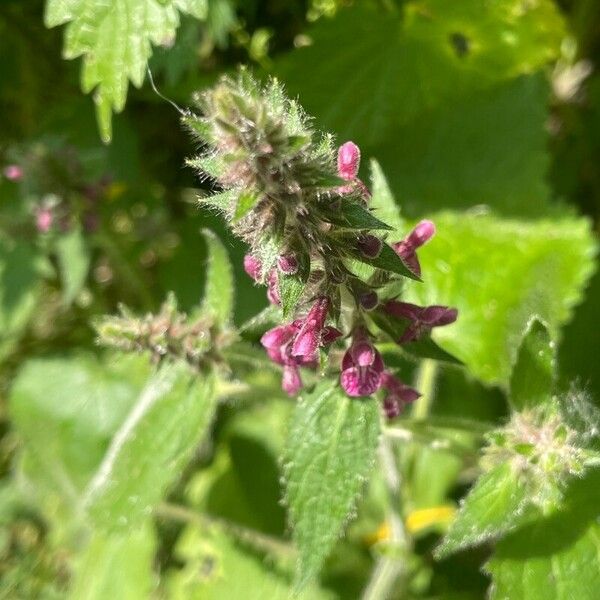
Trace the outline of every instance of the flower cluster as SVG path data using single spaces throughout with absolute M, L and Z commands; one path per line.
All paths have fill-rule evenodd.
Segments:
M 422 220 L 404 239 L 390 244 L 386 237 L 391 229 L 369 207 L 371 192 L 359 177 L 360 153 L 358 146 L 349 140 L 336 151 L 330 136 L 320 136 L 314 133 L 300 107 L 286 97 L 276 81 L 262 88 L 243 70 L 237 78 L 223 78 L 216 87 L 196 97 L 201 116 L 190 113 L 183 121 L 203 145 L 202 155 L 189 161 L 203 177 L 211 179 L 218 192 L 200 201 L 224 214 L 234 233 L 250 244 L 243 268 L 256 283 L 266 285 L 269 302 L 281 308 L 283 323 L 267 331 L 260 340 L 271 360 L 283 367 L 282 388 L 292 396 L 302 388 L 301 369 L 324 365 L 324 355 L 331 354 L 330 367 L 339 371 L 340 384 L 350 397 L 367 397 L 381 390 L 384 411 L 391 419 L 420 395 L 386 368 L 377 344 L 386 336 L 405 346 L 428 338 L 432 328 L 454 322 L 457 310 L 441 306 L 421 307 L 398 300 L 403 278 L 420 280 L 421 270 L 416 251 L 436 233 L 432 222 Z M 346 347 L 343 353 L 335 351 L 343 342 Z

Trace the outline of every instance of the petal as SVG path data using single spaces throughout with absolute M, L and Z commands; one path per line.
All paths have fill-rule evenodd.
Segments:
M 421 320 L 429 326 L 442 326 L 452 323 L 457 320 L 458 312 L 456 309 L 444 306 L 434 305 L 425 308 L 422 313 Z
M 254 256 L 250 254 L 245 254 L 243 262 L 244 270 L 254 281 L 259 282 L 262 276 L 262 266 L 260 260 Z
M 283 371 L 282 384 L 282 388 L 288 395 L 292 396 L 298 393 L 302 387 L 302 383 L 299 372 L 298 368 L 295 366 L 285 366 Z
M 266 348 L 278 348 L 290 341 L 293 336 L 295 331 L 291 325 L 280 325 L 268 330 L 260 339 L 261 344 Z
M 435 234 L 436 230 L 435 225 L 431 220 L 421 220 L 409 234 L 405 240 L 414 248 L 417 248 L 421 246 L 431 239 Z
M 380 373 L 370 367 L 352 367 L 341 372 L 340 378 L 341 384 L 343 388 L 349 396 L 355 397 L 368 396 L 374 393 L 379 388 L 380 382 Z
M 415 304 L 407 303 L 394 300 L 391 300 L 385 303 L 384 308 L 387 313 L 395 317 L 415 321 L 419 320 L 423 309 Z
M 332 326 L 327 326 L 323 328 L 321 335 L 321 346 L 326 346 L 332 343 L 336 340 L 343 335 L 341 331 L 336 328 Z

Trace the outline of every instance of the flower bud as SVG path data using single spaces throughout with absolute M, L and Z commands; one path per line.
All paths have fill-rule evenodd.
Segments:
M 261 278 L 262 274 L 262 268 L 261 261 L 257 258 L 251 254 L 245 254 L 243 262 L 245 272 L 251 277 L 254 281 L 259 282 Z
M 299 264 L 297 258 L 292 254 L 280 255 L 277 262 L 279 270 L 284 274 L 287 275 L 292 275 L 298 272 Z
M 359 303 L 362 308 L 368 311 L 373 310 L 378 304 L 378 294 L 374 291 L 367 291 L 360 294 L 358 298 Z
M 338 153 L 338 175 L 344 179 L 350 181 L 357 177 L 360 161 L 360 151 L 357 145 L 350 141 L 349 141 L 340 146 Z
M 35 221 L 36 229 L 41 233 L 47 233 L 50 229 L 52 225 L 53 221 L 53 214 L 50 208 L 39 208 L 36 212 L 35 217 Z
M 367 234 L 360 237 L 357 242 L 357 246 L 363 255 L 369 258 L 376 258 L 381 251 L 382 245 L 382 241 L 373 235 Z

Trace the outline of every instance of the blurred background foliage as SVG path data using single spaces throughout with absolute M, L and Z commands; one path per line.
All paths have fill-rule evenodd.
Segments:
M 261 75 L 276 75 L 314 118 L 316 126 L 361 145 L 366 180 L 370 156 L 378 159 L 406 219 L 450 209 L 464 211 L 465 218 L 449 215 L 440 219 L 456 237 L 433 244 L 424 261 L 434 266 L 452 251 L 472 265 L 474 275 L 453 283 L 467 289 L 481 280 L 522 293 L 525 304 L 540 268 L 551 278 L 555 263 L 532 262 L 529 268 L 501 271 L 518 252 L 551 252 L 554 246 L 574 263 L 591 250 L 578 214 L 588 216 L 597 234 L 600 214 L 600 4 L 595 0 L 505 0 L 496 2 L 431 0 L 206 0 L 180 16 L 179 29 L 156 46 L 148 63 L 160 93 L 186 108 L 192 94 L 243 62 Z M 40 419 L 61 438 L 57 448 L 48 440 L 49 461 L 61 458 L 73 479 L 86 478 L 142 384 L 147 368 L 138 362 L 119 364 L 96 348 L 90 323 L 98 314 L 113 313 L 121 301 L 139 312 L 156 310 L 168 291 L 175 291 L 181 310 L 191 310 L 202 294 L 206 248 L 199 229 L 209 227 L 227 243 L 236 274 L 235 320 L 239 325 L 266 306 L 264 295 L 242 272 L 243 246 L 229 236 L 219 218 L 197 207 L 196 197 L 210 189 L 210 182 L 197 181 L 183 162 L 195 149 L 181 126 L 177 110 L 154 92 L 146 80 L 141 88 L 129 84 L 124 110 L 112 116 L 112 142 L 101 142 L 109 133 L 110 106 L 96 110 L 92 96 L 81 93 L 81 60 L 63 60 L 64 27 L 45 28 L 43 0 L 5 0 L 0 7 L 0 166 L 20 165 L 23 178 L 0 177 L 0 524 L 0 597 L 61 597 L 69 584 L 73 542 L 59 502 L 44 492 L 41 509 L 33 487 L 23 498 L 21 484 L 40 468 L 19 451 L 32 418 Z M 234 590 L 210 585 L 211 564 L 224 555 L 243 581 L 254 581 L 262 566 L 261 546 L 288 535 L 279 499 L 277 463 L 289 404 L 270 392 L 273 399 L 254 404 L 246 397 L 220 410 L 213 443 L 202 449 L 171 495 L 218 519 L 209 539 L 173 520 L 157 520 L 158 537 L 141 530 L 132 547 L 153 556 L 163 592 L 175 598 L 237 597 Z M 508 366 L 496 355 L 488 363 L 475 359 L 470 376 L 448 369 L 439 382 L 439 415 L 493 420 L 506 412 L 501 388 Z M 597 366 L 600 278 L 597 271 L 560 339 L 560 363 L 563 388 L 575 381 L 600 399 L 600 377 Z M 372 565 L 370 542 L 380 525 L 375 481 L 355 523 L 328 563 L 319 595 L 356 598 Z M 477 570 L 480 559 L 471 555 L 447 559 L 433 575 L 431 564 L 421 564 L 414 594 L 459 590 L 463 597 L 480 598 L 487 581 Z M 461 491 L 454 455 L 429 449 L 415 468 L 415 505 L 427 507 Z M 285 597 L 288 556 L 275 552 L 282 564 L 271 569 L 256 597 Z M 482 341 L 500 335 L 482 303 L 481 313 L 463 320 L 464 336 L 476 329 Z M 251 530 L 261 534 L 241 550 L 224 533 L 223 521 L 238 534 Z M 106 389 L 115 406 L 99 407 L 100 393 L 86 404 L 78 387 Z M 476 269 L 479 254 L 495 252 L 499 270 L 479 275 Z M 433 299 L 443 302 L 447 289 L 443 272 L 433 277 Z M 578 302 L 582 295 L 556 280 L 554 294 Z M 24 410 L 8 416 L 8 395 L 17 372 L 16 405 Z M 105 551 L 100 540 L 82 560 L 92 565 Z M 274 389 L 269 373 L 252 374 L 259 389 Z M 128 584 L 113 588 L 108 564 L 98 589 L 126 590 Z M 484 227 L 487 214 L 506 217 L 504 228 Z M 64 398 L 62 377 L 69 379 L 75 405 Z M 549 302 L 548 312 L 562 322 L 570 318 Z M 432 533 L 426 528 L 417 544 L 431 547 Z M 592 270 L 589 264 L 576 276 L 581 288 Z M 78 402 L 99 411 L 82 417 Z M 494 354 L 483 342 L 472 352 Z M 430 474 L 444 472 L 433 487 Z M 114 548 L 113 558 L 132 549 Z M 135 584 L 154 588 L 154 580 Z

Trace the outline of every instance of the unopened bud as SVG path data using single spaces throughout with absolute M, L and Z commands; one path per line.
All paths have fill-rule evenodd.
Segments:
M 297 258 L 292 254 L 288 254 L 279 256 L 277 263 L 279 269 L 283 274 L 288 275 L 292 275 L 298 272 L 299 264 Z
M 357 176 L 360 160 L 360 151 L 357 145 L 350 141 L 349 141 L 340 146 L 338 153 L 338 175 L 345 180 L 352 180 Z
M 3 173 L 6 178 L 11 181 L 18 181 L 22 179 L 23 175 L 23 171 L 21 167 L 17 165 L 13 164 L 14 165 L 9 165 L 4 168 Z
M 374 258 L 378 256 L 381 251 L 382 245 L 381 240 L 374 236 L 369 234 L 361 236 L 358 240 L 357 245 L 359 249 L 363 255 L 369 258 Z
M 378 296 L 376 292 L 372 291 L 366 291 L 368 292 L 361 293 L 358 298 L 360 306 L 364 309 L 368 311 L 373 310 L 378 304 Z

